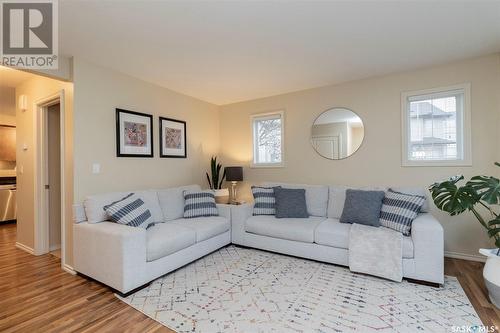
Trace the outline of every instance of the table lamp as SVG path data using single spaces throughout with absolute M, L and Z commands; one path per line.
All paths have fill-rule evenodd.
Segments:
M 230 203 L 235 204 L 237 203 L 236 195 L 236 186 L 238 181 L 242 181 L 243 179 L 243 168 L 240 166 L 233 166 L 229 167 L 225 167 L 226 178 L 226 182 L 227 181 L 231 182 L 231 184 Z

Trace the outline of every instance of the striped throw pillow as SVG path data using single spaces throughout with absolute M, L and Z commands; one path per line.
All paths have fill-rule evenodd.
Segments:
M 259 215 L 276 215 L 276 203 L 274 191 L 274 187 L 265 187 L 253 186 L 251 187 L 254 199 L 254 203 L 253 214 L 254 216 Z
M 146 229 L 150 224 L 154 224 L 151 212 L 146 206 L 144 202 L 140 197 L 133 193 L 131 193 L 120 200 L 112 203 L 103 207 L 110 221 L 121 224 L 134 227 L 138 227 Z
M 401 232 L 403 235 L 408 236 L 410 235 L 412 223 L 419 213 L 426 200 L 424 196 L 413 195 L 397 192 L 390 189 L 386 193 L 381 210 L 380 219 L 380 224 L 385 227 Z
M 184 198 L 185 202 L 184 207 L 184 218 L 191 218 L 213 216 L 219 216 L 218 210 L 216 205 L 214 193 L 210 190 L 202 191 L 193 191 L 186 190 L 184 193 Z

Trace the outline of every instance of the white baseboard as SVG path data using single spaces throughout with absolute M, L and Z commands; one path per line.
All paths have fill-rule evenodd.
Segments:
M 30 254 L 34 255 L 34 249 L 23 244 L 18 242 L 17 243 L 16 241 L 15 246 L 18 248 L 29 253 Z
M 468 260 L 472 261 L 485 262 L 487 258 L 481 255 L 473 255 L 455 252 L 445 251 L 444 254 L 445 257 L 457 259 Z
M 15 244 L 16 247 L 33 255 L 35 250 L 21 243 L 17 242 Z M 77 273 L 73 268 L 73 267 L 67 264 L 63 264 L 65 265 L 62 265 L 62 269 L 67 272 L 73 275 L 76 275 Z
M 67 264 L 64 264 L 62 267 L 63 270 L 73 275 L 76 275 L 77 273 L 73 268 L 73 267 Z
M 59 244 L 55 245 L 53 245 L 49 247 L 49 251 L 54 251 L 60 249 L 61 249 L 61 245 Z

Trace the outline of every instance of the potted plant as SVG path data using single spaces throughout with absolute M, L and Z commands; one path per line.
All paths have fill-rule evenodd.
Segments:
M 480 249 L 479 252 L 488 257 L 483 271 L 483 275 L 491 302 L 498 308 L 500 308 L 500 215 L 500 180 L 494 177 L 488 176 L 475 176 L 459 187 L 459 182 L 465 179 L 462 175 L 452 177 L 448 180 L 436 183 L 429 187 L 434 202 L 438 209 L 448 213 L 452 216 L 460 214 L 467 211 L 470 211 L 493 240 L 497 248 L 491 249 Z M 500 166 L 497 161 L 495 165 Z
M 211 157 L 211 177 L 207 171 L 206 175 L 210 189 L 214 192 L 216 203 L 222 203 L 227 204 L 229 201 L 229 192 L 228 188 L 222 188 L 223 182 L 226 176 L 225 168 L 221 178 L 222 165 L 219 163 L 217 163 L 217 157 Z

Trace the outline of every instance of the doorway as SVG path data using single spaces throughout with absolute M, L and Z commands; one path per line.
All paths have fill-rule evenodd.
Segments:
M 341 139 L 340 134 L 335 136 L 329 136 L 313 137 L 312 142 L 313 146 L 318 153 L 323 156 L 330 159 L 337 159 L 342 158 Z
M 36 207 L 35 222 L 35 255 L 51 253 L 61 259 L 61 265 L 65 270 L 65 198 L 61 193 L 65 193 L 64 164 L 64 140 L 65 136 L 64 89 L 56 94 L 35 102 L 36 118 L 36 168 L 36 192 L 35 203 Z
M 45 186 L 47 199 L 48 211 L 47 215 L 49 231 L 49 249 L 50 253 L 59 258 L 61 258 L 61 172 L 61 153 L 60 149 L 61 145 L 60 127 L 60 104 L 58 103 L 48 107 L 45 115 L 46 121 L 46 147 L 44 159 L 44 164 L 47 170 L 46 175 L 47 177 Z

